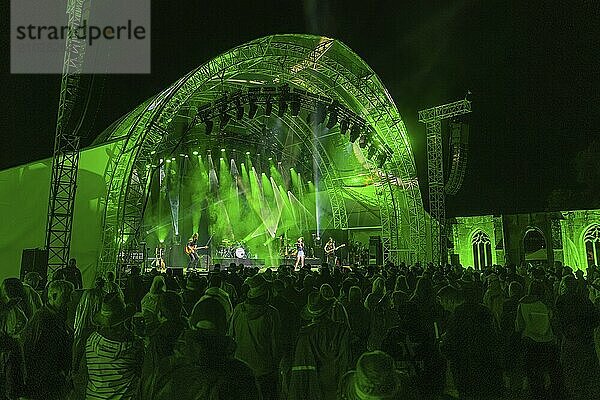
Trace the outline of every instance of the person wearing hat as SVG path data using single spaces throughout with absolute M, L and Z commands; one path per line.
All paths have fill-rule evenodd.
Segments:
M 90 335 L 86 343 L 85 355 L 88 378 L 86 393 L 88 398 L 101 399 L 133 399 L 136 393 L 143 356 L 143 344 L 135 338 L 128 326 L 135 312 L 135 307 L 131 305 L 126 306 L 120 294 L 112 291 L 104 296 L 100 311 L 94 315 L 93 320 L 98 329 Z
M 340 382 L 338 399 L 343 400 L 410 400 L 418 398 L 414 390 L 408 387 L 407 381 L 407 377 L 395 369 L 394 364 L 394 360 L 386 353 L 379 351 L 363 353 L 358 360 L 356 370 L 350 371 L 343 376 Z
M 158 367 L 154 376 L 147 385 L 140 385 L 140 393 L 138 398 L 146 400 L 169 400 L 173 399 L 188 400 L 211 399 L 234 400 L 256 400 L 260 398 L 255 378 L 251 369 L 243 362 L 234 358 L 236 343 L 231 337 L 226 335 L 227 329 L 226 313 L 220 302 L 214 298 L 208 297 L 200 300 L 194 307 L 189 319 L 190 327 L 182 336 L 180 347 L 174 356 L 166 358 Z
M 327 298 L 320 292 L 312 292 L 308 297 L 308 301 L 302 312 L 302 316 L 309 323 L 300 330 L 296 346 L 290 382 L 288 398 L 292 400 L 311 399 L 331 399 L 335 398 L 340 378 L 349 369 L 351 357 L 350 342 L 350 332 L 346 324 L 332 321 L 331 314 L 333 299 Z
M 235 339 L 238 345 L 235 354 L 236 358 L 247 363 L 255 374 L 263 399 L 277 399 L 278 373 L 278 369 L 281 358 L 281 326 L 279 312 L 269 304 L 270 292 L 270 285 L 262 274 L 257 274 L 248 278 L 245 282 L 248 286 L 247 299 L 235 307 L 230 324 L 229 334 Z

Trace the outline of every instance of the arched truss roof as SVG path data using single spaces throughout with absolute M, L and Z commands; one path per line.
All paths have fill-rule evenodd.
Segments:
M 381 144 L 389 156 L 381 169 L 364 153 L 365 164 L 376 179 L 375 184 L 381 219 L 384 257 L 393 260 L 422 258 L 425 254 L 425 220 L 413 156 L 405 126 L 391 97 L 376 74 L 363 60 L 344 44 L 336 40 L 317 36 L 292 34 L 270 36 L 251 41 L 228 51 L 193 70 L 118 122 L 112 131 L 104 136 L 104 140 L 122 139 L 118 153 L 106 170 L 107 188 L 104 207 L 104 229 L 103 246 L 99 268 L 112 269 L 125 242 L 133 246 L 138 239 L 151 172 L 145 167 L 152 162 L 152 153 L 164 146 L 178 121 L 191 117 L 190 110 L 242 85 L 287 84 L 314 94 L 326 96 L 338 102 L 365 120 L 374 140 Z M 310 141 L 311 135 L 305 135 L 305 146 L 313 148 L 322 183 L 330 198 L 334 227 L 347 228 L 347 216 L 339 182 L 340 176 L 329 153 L 316 141 Z M 307 124 L 286 117 L 285 123 L 294 129 L 309 130 Z M 408 238 L 400 238 L 399 226 L 408 226 Z M 407 212 L 401 215 L 398 204 L 404 204 Z M 340 146 L 344 144 L 343 135 L 336 135 Z M 256 125 L 249 124 L 247 128 L 256 131 Z

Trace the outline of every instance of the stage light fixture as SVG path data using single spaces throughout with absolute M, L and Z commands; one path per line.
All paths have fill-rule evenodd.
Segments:
M 350 140 L 353 144 L 359 137 L 361 132 L 360 126 L 355 123 L 352 127 L 351 129 L 350 136 Z
M 286 90 L 282 90 L 280 94 L 278 108 L 278 117 L 282 118 L 287 110 L 288 105 L 287 101 L 288 93 Z
M 293 93 L 291 96 L 290 108 L 291 108 L 290 112 L 292 116 L 296 117 L 299 115 L 301 103 L 300 105 L 300 99 L 298 94 Z
M 265 110 L 265 114 L 266 116 L 270 116 L 272 111 L 273 104 L 272 102 L 272 98 L 269 94 L 266 99 Z
M 258 105 L 253 101 L 251 100 L 249 104 L 248 118 L 252 119 L 253 118 L 254 118 L 256 114 L 258 109 Z
M 328 122 L 327 121 L 326 127 L 329 129 L 331 129 L 337 124 L 338 120 L 338 114 L 337 107 L 330 109 L 330 110 Z
M 172 160 L 168 159 L 167 158 L 166 163 L 171 163 L 171 161 Z
M 367 145 L 368 139 L 367 141 L 367 136 L 365 134 L 361 134 L 359 140 L 359 144 L 360 148 L 365 148 Z
M 222 128 L 226 126 L 230 120 L 231 116 L 227 113 L 226 107 L 223 107 L 221 111 L 221 113 L 219 117 L 220 119 L 220 127 Z
M 377 150 L 376 146 L 375 145 L 371 145 L 368 150 L 367 153 L 367 155 L 369 159 L 373 159 L 375 157 Z
M 227 150 L 224 148 L 219 149 L 222 151 L 220 152 L 224 152 Z
M 153 150 L 149 153 L 152 155 L 156 154 L 156 152 L 157 151 Z
M 236 99 L 235 102 L 236 114 L 236 118 L 237 120 L 241 120 L 243 118 L 244 112 L 244 108 L 241 103 L 239 99 Z
M 342 120 L 340 123 L 340 132 L 343 136 L 344 135 L 347 133 L 349 126 L 349 122 L 346 120 Z
M 174 157 L 171 158 L 172 161 L 176 161 L 176 158 Z
M 381 152 L 378 156 L 377 160 L 378 162 L 378 168 L 382 168 L 387 160 L 387 155 L 385 152 Z
M 244 154 L 249 155 L 250 155 L 250 152 L 248 151 Z
M 208 119 L 204 121 L 206 129 L 205 128 L 205 133 L 206 135 L 210 135 L 212 133 L 213 127 L 213 121 L 209 119 Z
M 317 119 L 317 124 L 323 124 L 325 120 L 326 116 L 326 110 L 327 112 L 326 105 L 322 103 L 319 103 L 317 106 L 317 111 L 316 115 Z
M 200 153 L 197 151 L 193 151 L 192 155 L 193 154 L 195 156 L 196 156 Z

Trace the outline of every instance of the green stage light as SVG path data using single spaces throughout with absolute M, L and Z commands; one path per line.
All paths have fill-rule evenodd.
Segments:
M 164 161 L 165 160 L 161 158 L 159 161 L 159 163 L 163 163 Z
M 172 160 L 168 159 L 167 158 L 166 163 L 171 163 L 171 161 Z
M 152 155 L 156 154 L 156 152 L 157 151 L 153 150 L 149 153 Z
M 269 157 L 268 160 L 271 161 L 272 161 L 272 157 Z
M 249 155 L 250 155 L 250 152 L 248 151 L 244 154 Z
M 174 157 L 172 157 L 171 160 L 174 161 L 177 159 Z
M 199 152 L 197 151 L 193 151 L 193 153 L 191 153 L 195 156 L 198 156 L 199 154 Z
M 221 152 L 225 152 L 226 150 L 223 148 L 221 148 Z

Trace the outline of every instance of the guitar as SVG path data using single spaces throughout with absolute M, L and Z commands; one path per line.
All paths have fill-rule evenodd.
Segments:
M 339 249 L 346 246 L 345 242 L 344 244 L 342 244 L 329 250 L 325 250 L 326 255 L 330 255 L 332 254 Z
M 186 244 L 185 248 L 184 249 L 186 255 L 189 255 L 196 252 L 198 250 L 204 249 L 208 249 L 210 247 L 208 246 L 202 246 Z
M 187 244 L 186 245 L 184 249 L 186 255 L 189 255 L 196 252 L 198 250 L 204 249 L 208 249 L 209 247 L 209 245 L 213 237 L 213 235 L 211 235 L 206 245 L 205 246 L 191 245 L 189 243 Z

